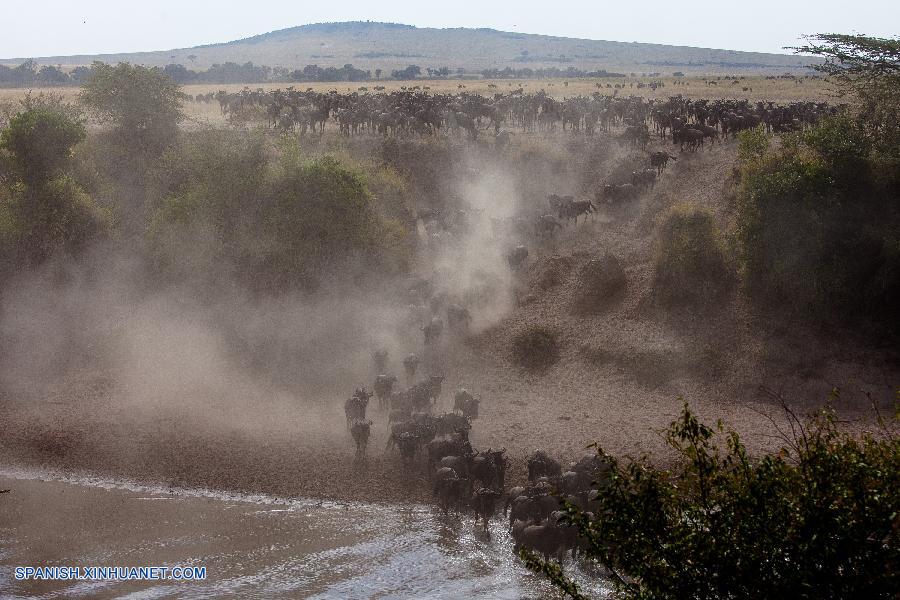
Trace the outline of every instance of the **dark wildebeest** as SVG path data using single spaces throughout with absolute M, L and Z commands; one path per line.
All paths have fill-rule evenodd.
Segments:
M 552 236 L 557 228 L 561 229 L 562 226 L 554 215 L 542 215 L 537 219 L 536 226 L 536 231 L 539 236 L 542 237 Z
M 409 354 L 403 361 L 403 365 L 405 370 L 406 376 L 408 381 L 412 381 L 414 377 L 419 364 L 419 357 L 415 354 Z
M 454 400 L 454 406 L 453 410 L 469 419 L 473 420 L 477 418 L 480 400 L 476 398 L 465 388 L 461 388 L 455 393 Z
M 472 500 L 477 519 L 482 519 L 484 524 L 484 531 L 488 532 L 488 524 L 489 520 L 496 512 L 496 507 L 497 501 L 503 493 L 491 488 L 482 487 L 475 490 Z
M 656 184 L 657 172 L 653 169 L 645 169 L 632 172 L 632 184 L 636 187 L 652 187 Z
M 437 317 L 433 317 L 429 323 L 421 328 L 424 335 L 425 344 L 430 344 L 438 341 L 439 340 L 443 330 L 443 323 L 441 319 Z
M 432 406 L 440 396 L 443 378 L 443 376 L 430 375 L 428 379 L 411 386 L 404 394 L 408 400 L 414 411 L 430 411 Z
M 550 457 L 543 450 L 537 450 L 529 456 L 527 460 L 528 478 L 531 481 L 543 476 L 550 477 L 560 477 L 562 470 L 560 463 Z
M 436 433 L 439 435 L 449 435 L 459 433 L 467 433 L 471 428 L 471 423 L 469 419 L 463 415 L 451 413 L 442 414 L 435 418 Z
M 639 189 L 629 182 L 622 184 L 607 184 L 603 186 L 602 197 L 600 191 L 595 194 L 599 202 L 601 198 L 608 204 L 615 204 L 627 200 L 634 199 L 639 194 Z
M 452 468 L 442 468 L 437 471 L 436 476 L 436 480 L 433 489 L 433 494 L 438 500 L 440 506 L 445 513 L 452 507 L 454 510 L 458 510 L 464 496 L 465 486 L 465 481 L 458 476 Z
M 351 434 L 356 445 L 356 457 L 360 458 L 364 457 L 366 453 L 366 449 L 370 435 L 371 421 L 367 420 L 368 421 L 354 421 L 351 426 Z
M 450 439 L 436 439 L 426 444 L 426 448 L 428 455 L 428 464 L 433 469 L 444 457 L 451 456 L 456 456 L 467 457 L 472 455 L 472 448 L 466 437 L 456 434 Z
M 587 220 L 587 215 L 595 212 L 596 208 L 590 200 L 585 200 L 581 201 L 572 201 L 561 206 L 558 211 L 559 219 L 574 220 L 577 226 L 577 220 L 580 215 L 584 214 Z
M 356 390 L 353 396 L 346 401 L 344 406 L 348 429 L 353 421 L 364 421 L 366 417 L 366 410 L 368 402 L 372 394 L 366 391 L 364 387 Z
M 657 175 L 660 175 L 666 167 L 669 160 L 677 160 L 677 157 L 669 155 L 666 151 L 659 151 L 657 152 L 653 152 L 650 156 L 650 165 L 657 170 Z
M 384 410 L 387 406 L 394 385 L 397 381 L 397 376 L 381 374 L 376 377 L 374 385 L 374 391 L 379 401 L 379 409 Z
M 417 436 L 408 432 L 403 432 L 398 438 L 394 439 L 403 460 L 410 461 L 414 458 L 420 447 L 420 440 Z
M 505 474 L 508 463 L 505 457 L 505 448 L 497 451 L 490 449 L 486 451 L 477 452 L 471 461 L 470 471 L 474 480 L 480 481 L 484 486 L 491 487 L 498 489 L 503 489 L 505 482 Z
M 525 263 L 529 254 L 528 248 L 523 245 L 519 245 L 507 253 L 506 258 L 511 269 L 516 270 L 522 267 Z
M 529 525 L 525 527 L 516 543 L 517 548 L 524 547 L 544 556 L 545 560 L 549 560 L 551 555 L 559 557 L 559 551 L 562 546 L 561 533 L 558 527 L 550 522 L 537 525 Z

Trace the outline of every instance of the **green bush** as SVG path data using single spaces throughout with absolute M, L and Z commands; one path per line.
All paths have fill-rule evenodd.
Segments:
M 157 69 L 122 62 L 115 66 L 95 61 L 89 76 L 79 96 L 79 102 L 90 110 L 99 121 L 113 125 L 118 143 L 126 148 L 129 153 L 145 153 L 156 154 L 168 146 L 176 139 L 178 124 L 183 118 L 182 106 L 183 96 L 180 87 L 163 72 Z
M 736 231 L 749 290 L 756 299 L 782 308 L 791 307 L 817 317 L 863 318 L 895 332 L 900 324 L 900 267 L 897 250 L 900 240 L 900 213 L 897 201 L 897 175 L 883 169 L 860 125 L 846 115 L 826 120 L 800 135 L 787 137 L 780 146 L 743 162 L 737 208 Z
M 791 427 L 797 433 L 779 453 L 751 459 L 735 432 L 704 426 L 685 406 L 682 416 L 670 425 L 666 438 L 680 459 L 669 468 L 658 468 L 645 457 L 623 463 L 598 448 L 597 452 L 612 471 L 600 477 L 590 515 L 569 503 L 562 521 L 576 525 L 588 557 L 608 568 L 621 597 L 638 599 L 807 598 L 896 598 L 900 579 L 900 440 L 886 428 L 878 435 L 855 436 L 840 430 L 832 413 L 823 412 L 805 424 L 790 413 Z M 555 584 L 575 598 L 581 597 L 574 583 L 565 577 L 557 563 L 544 561 L 525 550 L 521 554 L 530 568 L 547 574 Z
M 226 267 L 254 289 L 276 291 L 297 287 L 313 289 L 323 280 L 341 274 L 353 277 L 405 269 L 407 257 L 406 230 L 400 221 L 388 217 L 369 190 L 367 174 L 332 157 L 308 157 L 295 144 L 283 143 L 277 148 L 269 146 L 263 136 L 231 132 L 206 132 L 188 136 L 164 155 L 158 179 L 158 198 L 150 224 L 151 247 L 158 267 L 176 277 L 187 275 L 182 268 L 209 270 L 214 279 Z M 381 177 L 376 183 L 383 190 L 390 189 L 390 178 Z
M 70 174 L 73 147 L 85 137 L 85 130 L 82 124 L 61 111 L 43 107 L 28 109 L 15 115 L 0 136 L 0 164 L 4 165 L 0 185 L 0 247 L 4 272 L 8 272 L 23 264 L 39 264 L 57 252 L 76 253 L 99 235 L 108 226 L 109 216 L 81 187 Z
M 8 127 L 0 133 L 0 147 L 9 152 L 15 174 L 30 185 L 36 185 L 59 174 L 68 164 L 74 146 L 86 137 L 84 125 L 58 112 L 44 109 L 32 109 L 20 113 L 12 118 Z
M 671 210 L 659 226 L 659 239 L 655 262 L 654 283 L 654 292 L 660 300 L 666 303 L 688 302 L 693 303 L 703 303 L 717 299 L 727 290 L 732 280 L 732 274 L 726 259 L 720 234 L 709 212 L 685 204 Z
M 556 331 L 544 326 L 529 326 L 515 335 L 512 341 L 512 348 L 513 356 L 517 364 L 527 369 L 538 370 L 549 367 L 558 360 L 559 348 Z

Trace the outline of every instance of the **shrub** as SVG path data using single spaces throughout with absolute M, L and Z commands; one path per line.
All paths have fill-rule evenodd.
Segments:
M 556 333 L 550 328 L 543 326 L 531 326 L 516 334 L 512 341 L 512 349 L 514 358 L 517 364 L 528 369 L 538 370 L 551 366 L 558 358 L 559 347 Z
M 175 140 L 178 123 L 183 119 L 182 106 L 183 95 L 179 86 L 160 70 L 122 62 L 115 66 L 94 61 L 90 74 L 79 96 L 79 102 L 88 108 L 100 121 L 114 125 L 120 143 L 127 145 L 129 152 L 159 152 Z
M 781 146 L 742 164 L 736 232 L 741 252 L 740 256 L 751 294 L 758 301 L 802 311 L 819 318 L 863 318 L 896 331 L 900 321 L 900 267 L 896 249 L 900 243 L 900 213 L 897 209 L 896 187 L 873 154 L 860 124 L 845 116 L 828 119 L 800 135 L 787 138 Z
M 18 114 L 11 119 L 9 126 L 0 135 L 0 146 L 10 153 L 14 170 L 19 177 L 29 185 L 36 185 L 57 175 L 66 167 L 72 152 L 72 148 L 85 137 L 86 133 L 83 125 L 61 113 L 39 108 L 27 110 Z
M 69 176 L 61 176 L 34 187 L 21 183 L 14 187 L 0 218 L 5 251 L 9 253 L 5 258 L 13 263 L 22 261 L 32 264 L 39 264 L 57 252 L 76 253 L 105 231 L 110 221 L 108 213 L 101 207 Z
M 85 137 L 85 130 L 82 124 L 54 106 L 37 104 L 17 114 L 0 136 L 0 211 L 0 249 L 4 272 L 20 267 L 20 263 L 39 264 L 58 251 L 70 253 L 77 252 L 104 230 L 109 220 L 108 215 L 78 184 L 69 173 L 73 147 Z
M 580 269 L 577 286 L 574 295 L 574 306 L 576 310 L 587 312 L 594 312 L 603 308 L 616 298 L 620 298 L 624 294 L 626 283 L 626 276 L 617 258 L 610 253 L 598 259 L 591 259 Z
M 661 223 L 654 275 L 654 291 L 658 298 L 666 303 L 688 302 L 703 303 L 720 297 L 728 288 L 732 277 L 724 252 L 720 234 L 709 212 L 685 205 L 674 208 Z
M 655 599 L 786 598 L 895 598 L 900 581 L 900 439 L 885 427 L 881 435 L 854 436 L 840 430 L 832 413 L 824 411 L 805 424 L 788 411 L 792 430 L 798 432 L 779 453 L 751 459 L 735 432 L 703 425 L 685 406 L 681 416 L 670 425 L 665 439 L 681 459 L 669 469 L 658 468 L 645 457 L 623 463 L 597 447 L 598 456 L 612 469 L 595 484 L 596 496 L 588 513 L 568 503 L 562 521 L 576 525 L 588 557 L 607 567 L 620 594 L 627 598 Z M 527 566 L 550 576 L 552 582 L 575 598 L 581 597 L 575 584 L 564 576 L 559 565 L 522 550 Z
M 208 271 L 216 279 L 223 268 L 229 269 L 244 283 L 257 290 L 279 291 L 295 287 L 313 289 L 324 279 L 337 275 L 353 277 L 404 269 L 407 256 L 406 231 L 401 222 L 386 215 L 387 210 L 379 210 L 363 171 L 330 157 L 311 158 L 303 155 L 295 144 L 284 143 L 277 149 L 268 146 L 263 136 L 226 132 L 205 132 L 189 136 L 164 155 L 158 183 L 160 189 L 150 227 L 153 253 L 161 270 L 177 277 L 186 276 L 181 265 Z M 380 190 L 395 190 L 396 174 L 384 172 L 376 182 Z M 399 211 L 401 207 L 393 205 L 388 208 Z M 277 151 L 277 162 L 271 159 Z

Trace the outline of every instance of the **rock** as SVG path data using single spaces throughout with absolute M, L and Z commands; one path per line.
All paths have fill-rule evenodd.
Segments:
M 577 287 L 574 296 L 574 308 L 579 311 L 586 312 L 595 312 L 601 310 L 624 295 L 626 284 L 625 274 L 618 259 L 610 253 L 600 258 L 590 260 L 579 270 Z

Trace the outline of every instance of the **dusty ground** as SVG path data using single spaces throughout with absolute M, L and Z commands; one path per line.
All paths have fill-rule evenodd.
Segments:
M 753 452 L 780 446 L 778 423 L 784 423 L 778 404 L 759 389 L 762 385 L 786 397 L 798 412 L 807 413 L 823 405 L 835 387 L 842 393 L 833 403 L 853 427 L 864 428 L 874 417 L 868 395 L 881 407 L 891 407 L 900 376 L 886 351 L 868 348 L 866 341 L 808 331 L 751 310 L 738 288 L 720 306 L 704 310 L 663 311 L 651 298 L 655 218 L 674 203 L 691 202 L 709 208 L 723 225 L 730 217 L 725 187 L 734 164 L 735 142 L 728 142 L 708 151 L 680 154 L 655 187 L 633 205 L 566 228 L 555 241 L 535 251 L 519 283 L 522 302 L 500 322 L 448 348 L 443 366 L 447 377 L 439 410 L 449 410 L 453 390 L 463 385 L 482 397 L 481 417 L 474 424 L 472 440 L 476 448 L 505 447 L 512 461 L 511 482 L 523 479 L 526 454 L 539 447 L 568 460 L 581 455 L 592 441 L 619 455 L 653 454 L 665 461 L 668 452 L 659 431 L 677 416 L 685 399 L 708 423 L 720 419 L 740 432 Z M 424 465 L 405 466 L 394 452 L 385 453 L 386 415 L 370 407 L 375 424 L 366 461 L 354 461 L 342 409 L 346 391 L 364 382 L 351 374 L 333 390 L 312 394 L 272 385 L 265 402 L 225 403 L 211 397 L 201 410 L 175 402 L 164 409 L 118 402 L 127 392 L 104 371 L 77 371 L 54 387 L 28 396 L 7 393 L 0 403 L 0 460 L 219 489 L 253 490 L 282 495 L 368 500 L 426 500 L 429 493 Z M 621 259 L 628 281 L 625 297 L 596 315 L 575 314 L 570 305 L 579 265 L 608 251 Z M 545 324 L 557 329 L 561 342 L 560 361 L 541 373 L 526 372 L 513 365 L 509 352 L 511 336 L 529 324 Z M 554 254 L 569 262 L 570 269 L 559 269 L 555 286 L 537 285 Z

